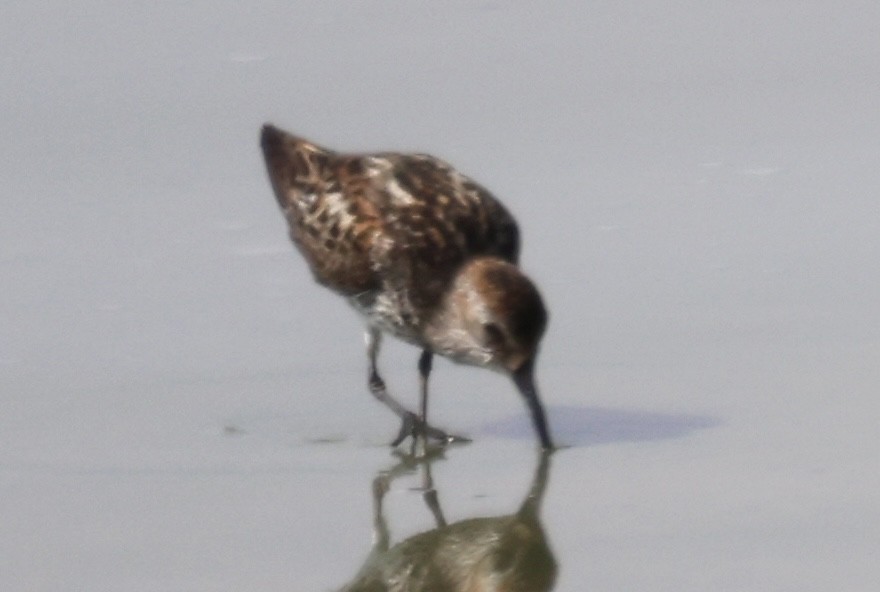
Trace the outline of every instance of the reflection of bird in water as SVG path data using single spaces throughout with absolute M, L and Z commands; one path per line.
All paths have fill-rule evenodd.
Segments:
M 539 520 L 540 504 L 547 485 L 550 455 L 546 452 L 541 454 L 527 497 L 514 515 L 468 519 L 448 525 L 439 506 L 430 475 L 430 459 L 419 461 L 424 472 L 426 501 L 437 522 L 437 528 L 413 536 L 391 547 L 389 531 L 383 513 L 383 497 L 395 475 L 408 466 L 404 463 L 374 480 L 374 547 L 357 576 L 339 592 L 541 592 L 551 589 L 555 581 L 557 566 Z
M 519 233 L 515 220 L 489 192 L 436 157 L 420 154 L 338 154 L 266 124 L 262 131 L 261 143 L 272 187 L 289 225 L 290 234 L 319 283 L 346 297 L 350 304 L 366 318 L 371 392 L 404 420 L 395 445 L 410 435 L 422 434 L 443 442 L 456 439 L 427 424 L 427 385 L 434 353 L 462 363 L 495 369 L 511 376 L 529 407 L 542 447 L 549 449 L 552 444 L 533 376 L 539 343 L 546 326 L 547 314 L 536 286 L 518 269 Z M 423 349 L 418 365 L 421 378 L 421 402 L 419 416 L 409 411 L 389 395 L 375 365 L 383 331 Z

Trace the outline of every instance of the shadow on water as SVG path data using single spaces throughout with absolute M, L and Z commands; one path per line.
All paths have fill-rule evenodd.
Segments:
M 539 519 L 540 505 L 547 486 L 550 463 L 550 453 L 540 455 L 529 491 L 517 512 L 511 515 L 475 518 L 448 524 L 442 511 L 431 474 L 431 463 L 443 455 L 438 452 L 418 460 L 406 455 L 395 467 L 378 475 L 373 482 L 373 513 L 374 545 L 360 571 L 340 592 L 408 592 L 492 590 L 505 590 L 511 592 L 540 592 L 550 590 L 555 582 L 557 567 Z M 436 523 L 436 528 L 413 536 L 392 546 L 390 532 L 382 511 L 384 498 L 394 478 L 421 469 L 424 500 Z
M 558 444 L 564 446 L 588 446 L 612 443 L 652 441 L 684 437 L 696 431 L 720 426 L 724 423 L 718 418 L 700 415 L 676 414 L 595 407 L 560 406 L 547 409 L 548 419 Z M 477 432 L 498 437 L 519 439 L 533 437 L 533 431 L 528 418 L 524 416 L 517 416 L 482 425 Z

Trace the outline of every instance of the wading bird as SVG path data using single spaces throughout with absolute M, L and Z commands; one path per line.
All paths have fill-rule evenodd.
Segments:
M 536 286 L 518 269 L 519 229 L 509 211 L 485 189 L 443 161 L 430 155 L 394 153 L 356 154 L 337 153 L 267 124 L 262 128 L 261 143 L 272 188 L 288 224 L 291 238 L 306 260 L 317 282 L 342 295 L 365 318 L 370 392 L 402 418 L 401 430 L 392 444 L 397 445 L 410 435 L 448 442 L 457 438 L 427 424 L 428 384 L 434 353 L 458 362 L 493 369 L 511 376 L 528 406 L 542 448 L 554 447 L 534 380 L 536 358 L 548 315 Z M 389 394 L 376 366 L 382 334 L 388 333 L 422 349 L 418 364 L 421 386 L 419 415 L 409 411 Z

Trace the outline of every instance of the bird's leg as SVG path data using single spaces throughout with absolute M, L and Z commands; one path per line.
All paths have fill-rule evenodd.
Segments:
M 397 415 L 402 418 L 405 425 L 409 420 L 410 424 L 414 421 L 415 417 L 413 413 L 409 411 L 395 399 L 388 394 L 385 383 L 378 372 L 377 365 L 377 359 L 381 344 L 381 340 L 382 336 L 380 331 L 373 328 L 368 328 L 366 335 L 367 352 L 370 362 L 369 387 L 371 393 L 374 397 L 387 406 Z M 403 439 L 398 437 L 394 444 L 397 445 Z
M 377 359 L 381 344 L 382 333 L 377 329 L 370 327 L 366 333 L 367 352 L 370 362 L 369 387 L 370 391 L 373 396 L 392 410 L 403 421 L 398 436 L 392 441 L 391 446 L 398 446 L 406 437 L 411 436 L 415 437 L 420 425 L 424 424 L 424 432 L 428 437 L 444 443 L 453 442 L 467 442 L 468 439 L 455 436 L 450 436 L 443 431 L 426 424 L 419 416 L 408 410 L 388 393 L 384 381 L 378 373 L 377 364 Z M 424 375 L 422 415 L 426 414 L 427 375 L 430 371 L 430 357 L 427 363 L 427 371 Z
M 411 435 L 415 436 L 419 420 L 415 414 L 407 409 L 389 394 L 384 381 L 378 373 L 377 364 L 378 355 L 381 345 L 382 333 L 377 329 L 370 327 L 366 333 L 367 352 L 370 362 L 369 387 L 370 391 L 373 396 L 392 410 L 402 421 L 399 433 L 391 443 L 393 447 L 397 446 L 407 437 Z
M 470 440 L 461 436 L 451 435 L 440 429 L 434 427 L 427 423 L 428 399 L 428 384 L 429 378 L 432 368 L 433 356 L 433 352 L 424 348 L 419 359 L 418 365 L 420 377 L 420 405 L 419 426 L 423 432 L 425 442 L 429 438 L 436 440 L 442 443 L 469 442 Z
M 416 440 L 421 439 L 423 447 L 427 448 L 427 425 L 428 385 L 429 376 L 432 368 L 433 354 L 429 349 L 423 349 L 418 362 L 418 366 L 420 378 L 420 396 L 419 419 L 418 432 L 415 436 Z

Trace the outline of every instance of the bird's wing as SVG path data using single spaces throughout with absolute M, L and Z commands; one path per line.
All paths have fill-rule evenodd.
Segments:
M 369 201 L 374 205 L 382 224 L 382 239 L 385 244 L 378 243 L 381 251 L 373 260 L 383 267 L 384 279 L 395 278 L 410 289 L 416 307 L 430 306 L 442 293 L 442 289 L 462 263 L 475 256 L 495 256 L 516 264 L 519 248 L 519 231 L 514 218 L 487 190 L 440 159 L 427 155 L 382 154 L 363 158 L 370 180 Z

